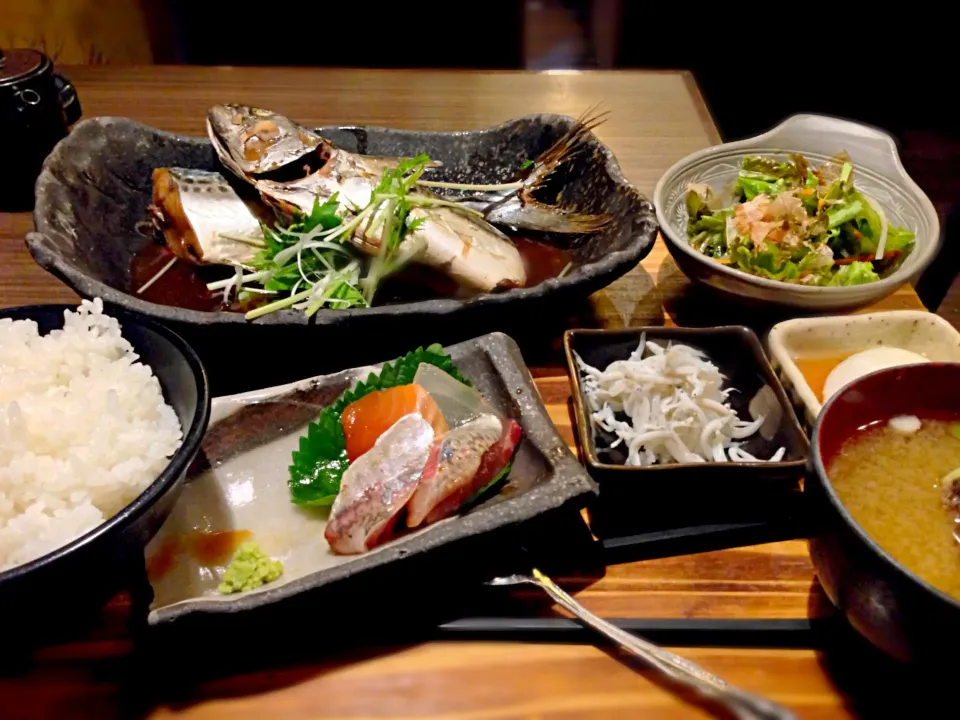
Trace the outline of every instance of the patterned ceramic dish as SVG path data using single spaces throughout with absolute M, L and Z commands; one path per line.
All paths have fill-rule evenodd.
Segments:
M 351 309 L 322 309 L 309 319 L 302 311 L 284 310 L 248 322 L 242 313 L 198 311 L 148 302 L 131 292 L 130 259 L 149 241 L 135 230 L 151 201 L 153 168 L 173 166 L 209 170 L 220 168 L 208 139 L 171 134 L 124 118 L 101 117 L 83 121 L 52 151 L 36 184 L 35 231 L 28 234 L 25 242 L 36 261 L 85 297 L 100 296 L 108 306 L 119 306 L 158 319 L 187 340 L 201 358 L 214 380 L 213 391 L 217 395 L 255 389 L 254 372 L 238 372 L 234 354 L 223 348 L 243 349 L 246 367 L 270 366 L 278 384 L 405 352 L 409 346 L 458 341 L 486 332 L 508 328 L 507 319 L 554 311 L 559 303 L 585 298 L 630 270 L 651 251 L 658 232 L 653 205 L 625 179 L 611 151 L 590 134 L 586 151 L 575 156 L 562 187 L 563 203 L 580 212 L 610 214 L 614 220 L 601 232 L 578 240 L 573 249 L 577 265 L 563 277 L 550 278 L 536 286 L 480 295 L 469 299 L 445 297 Z M 543 114 L 518 118 L 492 128 L 462 132 L 429 132 L 370 127 L 325 127 L 318 131 L 341 148 L 356 153 L 385 156 L 410 156 L 423 152 L 444 164 L 441 180 L 472 183 L 499 183 L 511 178 L 525 158 L 537 156 L 573 127 L 574 118 Z M 329 353 L 288 353 L 283 363 L 276 363 L 276 347 L 296 347 L 317 342 L 352 350 L 350 357 Z
M 659 181 L 653 194 L 657 217 L 669 250 L 680 269 L 693 280 L 704 284 L 725 295 L 752 302 L 824 312 L 850 309 L 876 302 L 922 272 L 935 256 L 939 242 L 939 222 L 934 206 L 903 168 L 894 139 L 881 130 L 841 119 L 816 115 L 795 115 L 762 135 L 705 149 L 683 159 L 670 168 Z M 849 153 L 856 170 L 856 184 L 882 205 L 890 223 L 910 229 L 916 236 L 916 246 L 899 268 L 877 282 L 854 286 L 830 287 L 805 286 L 761 278 L 727 266 L 691 248 L 686 233 L 688 216 L 685 203 L 686 188 L 691 183 L 707 183 L 715 187 L 729 186 L 735 179 L 742 159 L 750 155 L 786 155 L 799 152 L 815 164 L 824 162 L 841 151 Z
M 146 550 L 148 575 L 154 592 L 149 623 L 163 624 L 190 616 L 207 629 L 217 618 L 254 610 L 259 617 L 294 614 L 299 602 L 313 612 L 331 597 L 318 598 L 313 592 L 346 593 L 354 605 L 366 598 L 387 597 L 397 582 L 411 589 L 431 576 L 449 581 L 463 572 L 481 580 L 487 564 L 503 558 L 518 542 L 516 533 L 558 511 L 577 512 L 595 492 L 594 484 L 555 430 L 513 339 L 496 332 L 447 348 L 458 368 L 498 410 L 518 421 L 524 433 L 506 482 L 500 491 L 464 513 L 403 536 L 361 555 L 332 555 L 324 536 L 328 509 L 299 507 L 290 502 L 287 467 L 305 429 L 322 408 L 379 367 L 359 367 L 287 385 L 213 400 L 210 426 L 180 501 Z M 274 582 L 248 592 L 223 596 L 216 591 L 236 542 L 250 538 L 285 565 L 282 576 Z M 371 595 L 356 588 L 369 585 Z
M 813 426 L 823 405 L 817 391 L 813 389 L 797 364 L 797 358 L 839 358 L 879 346 L 893 347 L 911 351 L 937 362 L 960 362 L 960 333 L 946 320 L 926 311 L 905 310 L 856 315 L 793 319 L 779 323 L 772 328 L 768 336 L 769 355 L 783 385 L 799 410 L 808 428 Z

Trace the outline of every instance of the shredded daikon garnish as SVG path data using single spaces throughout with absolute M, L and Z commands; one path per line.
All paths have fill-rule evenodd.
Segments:
M 613 434 L 616 438 L 609 449 L 624 445 L 627 452 L 627 465 L 646 466 L 658 464 L 712 462 L 763 462 L 741 448 L 741 441 L 755 434 L 765 419 L 761 415 L 748 421 L 740 419 L 726 399 L 735 388 L 723 388 L 723 377 L 716 366 L 700 351 L 683 344 L 662 345 L 646 341 L 645 334 L 628 360 L 615 361 L 602 371 L 587 364 L 576 355 L 593 427 Z M 783 458 L 786 449 L 781 447 L 768 461 L 776 462 Z

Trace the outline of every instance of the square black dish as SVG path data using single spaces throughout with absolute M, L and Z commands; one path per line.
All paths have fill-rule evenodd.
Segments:
M 203 462 L 193 469 L 180 502 L 146 552 L 154 594 L 151 624 L 192 619 L 205 625 L 238 613 L 299 616 L 295 608 L 330 604 L 333 597 L 347 598 L 354 607 L 398 591 L 408 600 L 420 598 L 432 587 L 468 577 L 476 584 L 502 569 L 506 554 L 516 550 L 533 523 L 543 528 L 559 514 L 577 514 L 595 492 L 595 486 L 559 436 L 544 407 L 515 343 L 506 335 L 495 333 L 446 348 L 456 366 L 499 411 L 516 420 L 524 432 L 505 485 L 494 495 L 457 516 L 403 536 L 360 555 L 332 556 L 323 537 L 326 515 L 323 509 L 292 505 L 287 484 L 289 457 L 307 426 L 335 397 L 379 368 L 355 368 L 289 385 L 214 400 L 211 425 L 202 446 Z M 278 580 L 254 591 L 224 596 L 215 592 L 218 580 L 204 563 L 193 564 L 182 541 L 199 531 L 218 533 L 251 532 L 267 553 L 284 561 L 284 572 Z
M 570 374 L 577 436 L 585 464 L 600 487 L 599 499 L 591 510 L 591 524 L 597 535 L 619 552 L 637 551 L 640 555 L 695 551 L 776 539 L 778 535 L 797 536 L 801 511 L 799 485 L 810 447 L 793 409 L 754 332 L 743 326 L 729 326 L 706 329 L 652 327 L 613 331 L 587 329 L 566 331 L 564 339 Z M 618 449 L 606 450 L 613 437 L 594 432 L 575 354 L 586 363 L 601 370 L 616 360 L 626 360 L 644 337 L 660 344 L 681 343 L 702 351 L 725 377 L 724 386 L 738 389 L 727 399 L 741 419 L 750 420 L 749 404 L 761 391 L 780 417 L 765 438 L 759 431 L 745 441 L 742 449 L 758 458 L 770 458 L 781 446 L 786 450 L 781 462 L 710 462 L 639 467 L 625 465 L 626 454 Z

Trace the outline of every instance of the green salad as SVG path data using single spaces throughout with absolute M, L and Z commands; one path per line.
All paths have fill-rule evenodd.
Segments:
M 880 205 L 855 188 L 853 166 L 844 154 L 818 167 L 811 167 L 804 157 L 794 154 L 785 159 L 752 155 L 743 159 L 734 188 L 732 204 L 727 203 L 706 184 L 690 184 L 686 198 L 689 219 L 687 229 L 691 247 L 734 268 L 768 279 L 817 286 L 845 286 L 874 282 L 905 258 L 913 247 L 914 235 L 909 230 L 890 225 Z

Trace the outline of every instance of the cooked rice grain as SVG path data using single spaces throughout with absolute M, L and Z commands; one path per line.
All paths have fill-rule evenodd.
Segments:
M 0 570 L 5 570 L 41 556 L 65 544 L 105 521 L 135 499 L 160 473 L 179 446 L 183 434 L 173 409 L 164 402 L 160 385 L 148 366 L 139 363 L 131 345 L 122 337 L 118 320 L 103 314 L 101 300 L 84 301 L 76 312 L 65 312 L 65 328 L 40 337 L 35 321 L 0 319 Z

